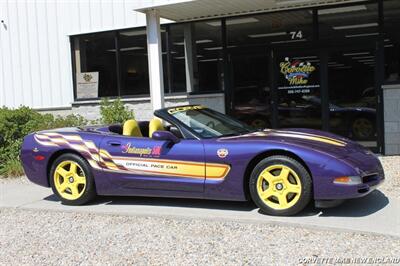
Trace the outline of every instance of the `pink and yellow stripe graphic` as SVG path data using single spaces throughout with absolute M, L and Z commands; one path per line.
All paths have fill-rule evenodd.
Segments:
M 195 178 L 202 179 L 205 177 L 208 179 L 213 179 L 222 180 L 226 177 L 230 170 L 230 166 L 225 164 L 221 164 L 198 162 L 154 158 L 132 157 L 127 157 L 111 156 L 106 150 L 100 149 L 100 156 L 104 165 L 107 170 L 121 172 L 128 172 L 137 174 L 160 175 Z
M 148 157 L 118 156 L 114 156 L 104 149 L 98 149 L 92 141 L 84 140 L 78 135 L 61 134 L 53 132 L 43 132 L 34 135 L 35 140 L 41 145 L 49 147 L 54 147 L 69 148 L 80 152 L 88 161 L 91 166 L 96 169 L 101 169 L 108 172 L 123 173 L 141 175 L 173 176 L 177 177 L 201 179 L 224 180 L 230 170 L 230 166 L 225 164 L 210 163 L 165 159 Z

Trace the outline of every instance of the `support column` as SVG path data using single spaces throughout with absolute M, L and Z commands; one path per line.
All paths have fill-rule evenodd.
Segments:
M 147 25 L 146 29 L 147 33 L 147 45 L 149 74 L 150 90 L 150 94 L 153 111 L 164 107 L 164 94 L 163 73 L 161 43 L 160 22 L 160 18 L 156 10 L 150 10 L 146 12 L 146 19 Z

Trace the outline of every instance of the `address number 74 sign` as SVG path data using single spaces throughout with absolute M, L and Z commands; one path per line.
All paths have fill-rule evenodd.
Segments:
M 288 33 L 292 36 L 291 37 L 292 40 L 297 39 L 301 39 L 303 38 L 303 34 L 301 30 L 297 31 L 292 31 Z

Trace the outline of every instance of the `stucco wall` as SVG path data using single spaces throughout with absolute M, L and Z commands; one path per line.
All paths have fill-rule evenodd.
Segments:
M 165 105 L 166 107 L 191 104 L 199 104 L 207 106 L 215 110 L 225 113 L 225 99 L 223 93 L 219 93 L 215 94 L 189 95 L 183 95 L 165 96 Z M 92 120 L 98 119 L 100 116 L 100 110 L 99 101 L 88 101 L 86 102 L 78 102 L 73 104 L 72 108 L 68 109 L 43 109 L 38 111 L 46 113 L 51 113 L 55 115 L 67 115 L 72 113 L 81 115 L 87 119 Z M 153 117 L 153 113 L 149 97 L 140 98 L 122 99 L 122 100 L 128 108 L 134 111 L 135 119 L 140 120 L 148 120 Z
M 384 116 L 385 138 L 385 155 L 391 155 L 400 154 L 400 85 L 387 85 L 383 87 L 384 103 Z

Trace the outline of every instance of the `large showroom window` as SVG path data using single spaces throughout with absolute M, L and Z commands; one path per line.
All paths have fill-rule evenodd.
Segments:
M 76 36 L 72 37 L 75 75 L 76 100 L 91 99 L 101 97 L 149 96 L 149 79 L 146 28 L 136 28 L 125 30 Z M 163 25 L 161 29 L 162 45 L 162 55 L 165 93 L 180 93 L 184 92 L 195 93 L 203 93 L 219 91 L 223 91 L 223 66 L 221 36 L 221 20 L 213 21 Z
M 165 92 L 173 93 L 176 92 L 185 92 L 186 90 L 185 58 L 185 52 L 183 42 L 184 44 L 183 25 L 181 24 L 172 24 L 166 26 L 166 41 L 164 42 L 167 50 L 163 53 L 163 57 L 167 60 L 163 61 L 164 75 L 165 83 L 164 81 Z
M 76 100 L 94 99 L 101 97 L 114 97 L 149 96 L 149 79 L 147 45 L 146 31 L 145 27 L 125 30 L 102 33 L 96 33 L 71 37 L 75 75 Z M 164 78 L 164 87 L 166 93 L 186 92 L 185 65 L 185 57 L 183 25 L 177 24 L 166 25 L 161 28 L 162 46 L 162 54 Z
M 128 30 L 119 32 L 118 41 L 120 69 L 120 96 L 135 95 L 144 95 L 149 94 L 149 76 L 148 69 L 147 46 L 146 29 L 139 29 L 137 30 Z M 115 54 L 115 49 L 113 51 Z
M 203 93 L 221 91 L 223 87 L 223 65 L 221 35 L 221 20 L 213 21 L 166 25 L 166 44 L 167 48 L 165 53 L 167 58 L 163 73 L 167 75 L 165 87 L 165 92 L 178 92 Z
M 319 26 L 321 39 L 329 39 L 331 45 L 327 50 L 328 58 L 327 67 L 329 106 L 329 129 L 333 132 L 352 139 L 372 148 L 377 146 L 377 94 L 375 86 L 376 56 L 375 50 L 379 34 L 378 4 L 373 3 L 333 8 L 322 9 L 318 11 Z
M 189 35 L 189 32 L 194 36 L 192 43 L 192 56 L 189 55 L 191 49 L 186 49 L 187 59 L 191 58 L 194 71 L 194 80 L 195 88 L 194 92 L 204 92 L 223 91 L 223 63 L 221 37 L 221 23 L 220 19 L 215 21 L 197 22 L 187 27 L 185 33 Z M 191 38 L 188 35 L 187 39 Z
M 288 107 L 298 104 L 303 104 L 300 94 L 293 95 L 292 90 L 295 84 L 287 85 L 289 81 L 285 78 L 286 74 L 279 71 L 281 63 L 294 63 L 305 64 L 318 61 L 316 55 L 306 55 L 298 53 L 293 53 L 293 48 L 285 49 L 289 45 L 301 45 L 313 40 L 313 13 L 308 10 L 294 11 L 281 12 L 227 19 L 226 24 L 228 57 L 231 71 L 232 111 L 235 116 L 253 126 L 260 128 L 271 127 L 273 123 L 272 106 L 272 75 L 279 82 L 279 117 L 281 126 L 293 126 L 295 122 L 305 127 L 305 119 L 292 120 L 288 119 L 290 115 L 287 111 Z M 319 87 L 312 87 L 308 83 L 307 92 L 303 91 L 305 97 L 319 92 Z M 277 73 L 273 73 L 270 62 L 272 53 L 279 59 L 275 59 Z M 317 121 L 316 128 L 321 125 L 320 108 L 313 113 Z M 312 71 L 311 76 L 318 86 L 318 71 Z M 271 47 L 276 47 L 281 50 L 273 51 Z
M 318 10 L 319 34 L 319 39 L 330 39 L 335 42 L 339 40 L 346 40 L 354 42 L 361 39 L 365 39 L 367 40 L 379 36 L 378 11 L 378 6 L 375 2 L 371 4 L 364 4 L 331 8 L 327 8 Z
M 251 46 L 264 46 L 269 44 L 276 45 L 282 45 L 292 43 L 301 43 L 313 40 L 313 29 L 312 25 L 313 21 L 313 14 L 311 10 L 300 10 L 296 11 L 289 11 L 250 16 L 237 18 L 227 19 L 226 23 L 228 39 L 228 47 L 235 48 L 235 47 L 244 45 Z
M 76 98 L 80 99 L 84 99 L 118 95 L 117 72 L 117 65 L 115 49 L 115 33 L 97 33 L 99 34 L 83 35 L 78 37 L 74 37 L 73 41 L 74 51 L 76 89 Z
M 330 123 L 330 130 L 335 133 L 339 134 L 357 141 L 365 146 L 372 148 L 377 146 L 377 133 L 376 129 L 377 121 L 377 100 L 375 86 L 375 55 L 373 47 L 361 47 L 350 49 L 340 49 L 333 51 L 329 54 L 328 71 Z

